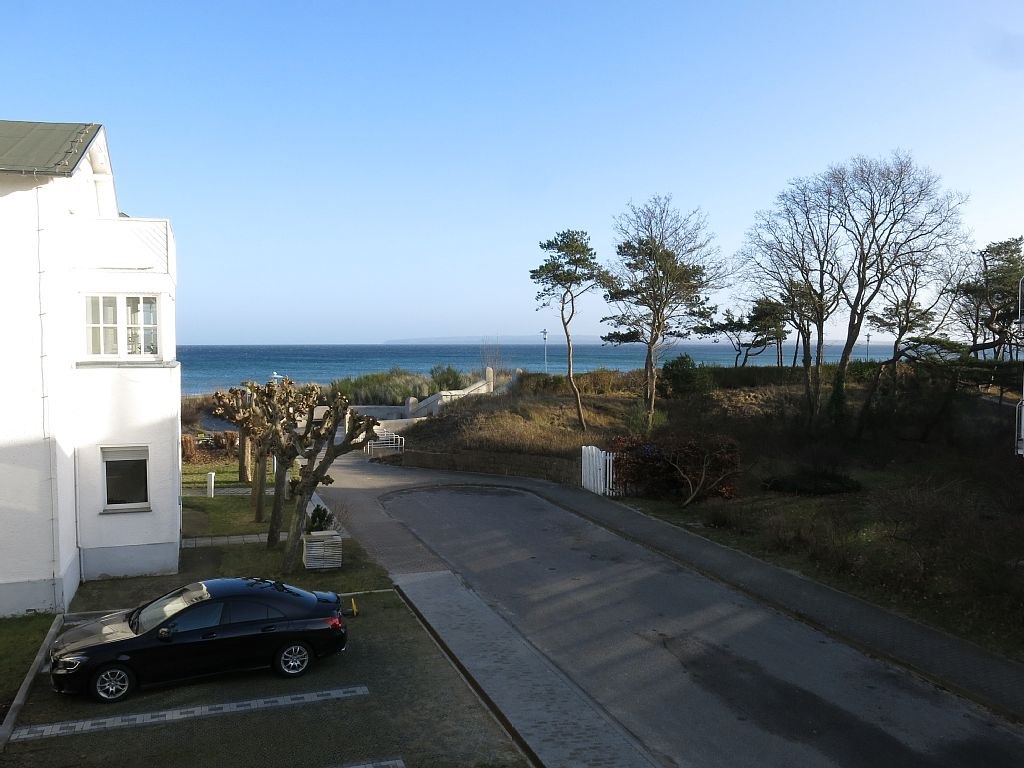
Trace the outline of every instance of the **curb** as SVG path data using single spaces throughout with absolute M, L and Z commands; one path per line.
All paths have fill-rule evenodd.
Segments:
M 4 750 L 13 732 L 17 718 L 26 701 L 33 682 L 41 667 L 46 656 L 47 651 L 60 628 L 64 625 L 64 614 L 58 614 L 54 619 L 11 705 L 0 728 L 0 753 Z
M 530 763 L 536 768 L 544 768 L 544 764 L 525 739 L 450 648 L 435 629 L 398 584 L 393 584 L 394 591 L 415 616 L 450 662 L 467 682 L 474 692 L 509 735 Z

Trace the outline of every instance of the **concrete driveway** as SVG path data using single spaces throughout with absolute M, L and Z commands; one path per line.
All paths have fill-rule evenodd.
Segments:
M 366 465 L 351 457 L 339 464 L 335 488 L 321 495 L 344 510 L 345 523 L 401 582 L 433 585 L 418 592 L 419 599 L 436 604 L 440 636 L 458 619 L 442 610 L 449 581 L 431 575 L 451 570 L 472 593 L 583 694 L 592 708 L 609 716 L 621 733 L 636 740 L 650 763 L 671 766 L 1024 766 L 1024 733 L 1018 728 L 904 670 L 869 657 L 718 582 L 702 576 L 532 494 L 513 489 L 463 485 L 431 487 L 439 483 L 483 483 L 486 479 Z M 496 701 L 509 683 L 494 675 L 481 683 Z M 483 651 L 463 641 L 462 647 L 471 657 Z M 464 658 L 471 674 L 476 658 Z

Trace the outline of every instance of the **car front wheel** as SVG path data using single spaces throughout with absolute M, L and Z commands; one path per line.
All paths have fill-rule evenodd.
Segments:
M 304 642 L 294 642 L 280 648 L 275 656 L 274 665 L 274 671 L 285 677 L 298 677 L 305 673 L 312 661 L 312 649 Z
M 111 664 L 103 667 L 96 671 L 91 679 L 90 692 L 93 698 L 102 702 L 115 702 L 125 699 L 133 689 L 135 684 L 134 676 L 128 668 L 119 664 Z

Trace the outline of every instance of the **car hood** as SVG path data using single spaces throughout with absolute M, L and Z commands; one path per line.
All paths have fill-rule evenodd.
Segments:
M 55 641 L 52 647 L 53 653 L 62 655 L 92 646 L 116 642 L 136 636 L 125 621 L 128 611 L 120 611 L 102 617 L 98 619 L 69 629 L 61 634 Z

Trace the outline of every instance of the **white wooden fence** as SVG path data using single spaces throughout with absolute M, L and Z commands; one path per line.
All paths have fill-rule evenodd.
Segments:
M 620 491 L 616 487 L 614 475 L 614 453 L 604 451 L 595 446 L 582 446 L 582 483 L 584 488 L 599 495 L 612 496 L 620 495 Z

